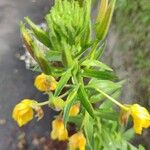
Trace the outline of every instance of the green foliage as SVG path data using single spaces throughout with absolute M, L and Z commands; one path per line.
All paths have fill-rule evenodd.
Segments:
M 65 124 L 66 125 L 69 119 L 69 111 L 75 100 L 79 86 L 78 86 L 74 88 L 69 94 L 65 103 L 64 113 L 63 116 Z

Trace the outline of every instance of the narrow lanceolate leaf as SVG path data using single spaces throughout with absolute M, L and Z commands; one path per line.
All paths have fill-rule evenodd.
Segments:
M 96 60 L 101 58 L 105 49 L 106 45 L 106 42 L 105 42 L 98 48 L 97 49 L 95 53 L 94 58 L 95 60 L 96 58 Z
M 117 79 L 116 75 L 112 72 L 108 71 L 100 71 L 92 69 L 84 69 L 82 75 L 82 76 L 91 78 L 95 78 L 105 80 L 113 80 Z
M 117 83 L 107 80 L 102 80 L 92 79 L 86 87 L 96 87 L 100 89 L 104 89 L 102 90 L 109 95 L 114 95 L 114 93 L 117 97 L 118 90 L 119 92 L 121 88 L 124 82 L 124 81 L 119 82 Z M 91 92 L 90 101 L 91 103 L 95 103 L 99 101 L 104 100 L 105 98 L 102 94 L 98 93 L 98 94 L 93 93 L 93 95 Z
M 84 7 L 83 8 L 84 17 L 85 15 L 83 26 L 84 34 L 82 35 L 81 33 L 82 38 L 81 36 L 81 44 L 83 47 L 89 42 L 90 38 L 91 26 L 90 17 L 91 13 L 90 15 L 91 11 L 91 0 L 84 0 L 83 3 Z
M 103 63 L 97 60 L 85 60 L 81 65 L 89 67 L 99 67 L 104 70 L 113 71 L 110 67 Z
M 114 10 L 115 6 L 116 0 L 112 0 L 109 5 L 107 11 L 106 10 L 105 16 L 102 21 L 102 22 L 97 24 L 96 29 L 97 38 L 100 40 L 101 40 L 105 39 L 106 35 L 107 35 L 110 24 Z
M 50 65 L 45 56 L 38 48 L 35 42 L 32 43 L 34 53 L 34 57 L 35 59 L 39 65 L 41 69 L 44 73 L 48 75 L 52 74 L 52 73 Z
M 49 50 L 45 52 L 46 57 L 48 60 L 49 61 L 61 61 L 62 60 L 61 57 L 61 52 L 57 51 L 53 51 Z
M 96 115 L 99 116 L 100 116 L 100 118 L 108 119 L 109 120 L 113 120 L 117 121 L 118 120 L 118 116 L 119 117 L 117 112 L 106 109 L 97 109 L 95 112 Z
M 55 91 L 54 96 L 58 96 L 61 92 L 65 85 L 67 83 L 71 76 L 71 69 L 70 69 L 65 72 L 65 73 L 60 79 L 58 83 L 57 87 Z
M 73 61 L 71 52 L 71 48 L 66 42 L 62 41 L 63 48 L 62 53 L 62 60 L 64 65 L 69 68 L 70 67 L 73 65 Z
M 87 142 L 87 143 L 89 150 L 94 150 L 92 144 L 91 146 L 92 141 L 91 143 L 93 136 L 92 137 L 93 133 L 93 126 L 94 122 L 92 117 L 91 119 L 91 116 L 86 112 L 85 111 L 84 122 L 84 131 L 86 136 Z
M 25 17 L 25 19 L 32 29 L 37 39 L 46 46 L 50 48 L 51 48 L 51 44 L 47 33 L 36 25 L 27 17 Z
M 34 54 L 32 46 L 32 42 L 33 42 L 31 35 L 30 35 L 22 22 L 20 24 L 20 29 L 23 41 L 28 51 L 31 55 L 34 59 Z
M 68 96 L 66 102 L 65 103 L 64 112 L 63 116 L 65 124 L 66 125 L 69 118 L 69 111 L 71 107 L 75 100 L 78 90 L 79 86 L 78 86 L 72 90 Z
M 90 102 L 89 101 L 87 94 L 83 86 L 84 85 L 80 85 L 78 92 L 78 95 L 82 104 L 88 113 L 94 118 L 95 117 L 93 108 Z
M 23 24 L 21 22 L 20 29 L 21 27 L 21 32 L 23 40 L 24 43 L 27 49 L 31 55 L 37 62 L 41 69 L 44 73 L 50 75 L 51 73 L 51 68 L 43 53 L 39 50 L 35 42 L 33 41 L 31 36 L 28 32 Z
M 104 17 L 108 7 L 108 0 L 101 0 L 98 14 L 96 22 L 101 22 Z

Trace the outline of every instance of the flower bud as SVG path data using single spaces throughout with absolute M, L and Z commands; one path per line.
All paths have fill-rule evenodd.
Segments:
M 53 79 L 53 77 L 49 75 L 45 75 L 43 72 L 42 74 L 38 75 L 35 80 L 34 84 L 36 88 L 40 91 L 46 92 L 55 90 L 57 85 L 57 83 L 55 79 L 54 77 Z
M 85 150 L 86 140 L 82 132 L 80 132 L 73 134 L 69 139 L 69 146 L 70 150 L 77 150 L 77 149 L 81 150 Z
M 78 103 L 74 105 L 70 108 L 69 115 L 70 116 L 74 116 L 78 115 L 78 114 L 80 110 L 80 104 Z
M 68 132 L 64 125 L 64 123 L 62 119 L 58 118 L 59 119 L 55 119 L 52 123 L 52 124 L 51 138 L 54 140 L 58 139 L 60 141 L 64 141 L 68 139 Z
M 54 110 L 59 111 L 63 109 L 64 108 L 64 104 L 65 104 L 64 100 L 60 98 L 54 98 L 51 103 L 52 106 Z

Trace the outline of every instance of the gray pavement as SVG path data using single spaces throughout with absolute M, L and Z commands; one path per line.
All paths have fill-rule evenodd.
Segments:
M 24 132 L 25 132 L 29 141 L 32 137 L 31 136 L 34 132 L 47 135 L 49 134 L 49 123 L 51 119 L 51 115 L 47 115 L 46 119 L 36 123 L 36 121 L 31 122 L 27 126 L 20 129 L 12 119 L 11 114 L 13 108 L 17 102 L 24 98 L 36 98 L 42 101 L 45 97 L 40 93 L 33 87 L 33 80 L 35 76 L 35 73 L 25 69 L 25 63 L 17 59 L 16 55 L 23 53 L 22 44 L 19 31 L 19 23 L 21 19 L 22 21 L 24 16 L 30 16 L 36 23 L 40 23 L 42 21 L 44 14 L 49 10 L 51 3 L 52 5 L 52 0 L 0 0 L 0 150 L 15 150 L 17 149 L 16 145 L 18 136 Z M 46 109 L 46 113 L 53 114 L 47 110 Z M 29 150 L 33 148 L 28 147 Z

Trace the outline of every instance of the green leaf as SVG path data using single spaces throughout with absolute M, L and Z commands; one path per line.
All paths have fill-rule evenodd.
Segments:
M 108 7 L 104 17 L 103 18 L 102 22 L 98 23 L 97 23 L 96 27 L 96 31 L 97 37 L 99 40 L 103 40 L 106 36 L 107 35 L 110 24 L 114 10 L 115 6 L 116 0 L 111 0 L 111 1 Z
M 128 141 L 132 139 L 134 136 L 134 132 L 133 128 L 128 129 L 126 132 L 124 132 L 122 136 L 123 136 L 124 139 Z
M 91 118 L 91 116 L 86 112 L 85 111 L 84 120 L 84 131 L 86 136 L 87 142 L 89 149 L 89 150 L 93 150 L 92 146 L 91 145 L 92 138 L 93 136 L 92 137 L 93 133 L 93 125 L 94 121 L 93 123 L 93 118 Z
M 24 24 L 23 23 L 22 21 L 20 24 L 20 30 L 22 37 L 24 43 L 28 51 L 33 58 L 34 58 L 34 53 L 32 44 L 33 42 L 32 36 L 30 35 L 28 30 L 26 29 Z
M 108 111 L 112 111 L 112 107 L 113 103 L 111 101 L 107 100 L 105 101 L 101 104 L 99 108 L 102 109 L 107 109 Z
M 141 145 L 140 144 L 138 148 L 140 149 L 138 150 L 145 150 L 145 148 Z
M 64 76 L 63 74 L 59 81 L 57 87 L 55 91 L 54 96 L 58 96 L 61 92 L 65 85 L 67 83 L 71 76 L 71 69 L 69 69 L 65 72 Z
M 91 0 L 84 0 L 83 3 L 83 14 L 84 12 L 83 17 L 84 17 L 83 22 L 83 28 L 85 29 L 84 32 L 84 33 L 81 37 L 81 44 L 83 48 L 89 41 L 90 39 L 91 34 L 90 36 L 91 32 L 91 23 L 90 19 L 91 15 Z
M 105 42 L 98 48 L 97 49 L 95 53 L 94 59 L 100 59 L 102 56 L 106 46 L 106 42 Z
M 99 109 L 97 110 L 96 110 L 95 114 L 101 118 L 103 118 L 109 120 L 117 121 L 118 119 L 118 113 L 114 111 L 111 110 L 111 111 L 107 109 Z
M 99 22 L 101 22 L 105 16 L 106 10 L 107 12 L 108 4 L 108 0 L 101 0 L 101 1 L 98 14 L 97 19 L 96 21 Z
M 50 51 L 46 51 L 45 53 L 47 60 L 52 61 L 61 61 L 62 59 L 61 53 L 58 51 L 54 51 L 48 50 Z
M 68 96 L 66 101 L 65 104 L 63 117 L 65 124 L 66 125 L 69 118 L 69 111 L 72 105 L 76 99 L 75 100 L 78 90 L 79 86 L 78 86 L 72 90 Z
M 88 113 L 94 118 L 95 117 L 93 108 L 89 101 L 88 96 L 83 86 L 84 85 L 80 85 L 78 92 L 78 95 L 82 104 Z
M 124 81 L 118 82 L 114 82 L 107 80 L 92 79 L 88 84 L 86 87 L 88 88 L 92 87 L 96 87 L 100 89 L 104 89 L 102 90 L 109 95 L 113 94 L 122 88 L 122 86 L 124 83 Z M 98 93 L 96 93 L 92 91 L 91 92 L 91 88 L 89 91 L 91 96 L 90 98 L 92 102 L 96 102 L 98 100 L 103 100 L 105 97 L 102 95 Z
M 104 129 L 102 131 L 102 135 L 101 133 L 103 141 L 104 150 L 117 150 L 118 145 L 115 143 L 115 139 L 113 139 L 113 137 L 112 133 L 111 133 L 108 131 Z
M 96 103 L 102 101 L 102 100 L 106 100 L 106 97 L 104 95 L 100 94 L 94 94 L 96 95 L 92 95 L 90 98 L 90 102 L 92 103 Z M 113 92 L 110 91 L 106 92 L 105 90 L 105 94 L 106 93 L 115 99 L 118 99 L 119 95 L 120 97 L 121 91 L 122 90 L 118 89 Z M 102 107 L 106 108 L 107 106 L 108 109 L 111 108 L 112 104 L 112 102 L 110 101 L 105 101 L 99 106 Z
M 113 71 L 110 67 L 103 63 L 97 60 L 85 60 L 81 65 L 89 67 L 93 66 L 91 67 L 99 67 L 104 70 Z
M 62 51 L 62 60 L 64 65 L 69 68 L 70 67 L 73 65 L 73 59 L 71 53 L 71 47 L 64 41 L 62 41 L 62 46 L 63 44 Z
M 100 71 L 92 69 L 83 69 L 83 71 L 82 76 L 92 78 L 94 78 L 106 80 L 113 80 L 117 79 L 116 75 L 114 73 L 107 71 Z
M 62 50 L 63 45 L 64 44 L 60 42 L 63 41 L 67 42 L 68 45 L 73 46 L 81 45 L 82 46 L 86 45 L 89 40 L 90 36 L 90 16 L 91 0 L 84 0 L 83 5 L 80 6 L 79 2 L 77 1 L 70 1 L 66 0 L 62 1 L 63 0 L 58 0 L 54 2 L 56 3 L 55 4 L 48 15 L 46 17 L 47 22 L 49 30 L 49 34 L 50 40 L 52 44 L 53 49 L 60 51 Z
M 94 130 L 94 137 L 93 142 L 94 140 L 93 146 L 93 150 L 95 150 L 102 149 L 101 145 L 101 141 L 99 133 L 98 134 L 96 130 L 96 133 Z
M 25 19 L 32 29 L 37 39 L 46 46 L 50 48 L 51 48 L 51 44 L 47 33 L 39 27 L 32 22 L 28 17 L 25 17 Z
M 44 53 L 41 52 L 37 46 L 35 42 L 32 43 L 32 44 L 34 55 L 35 60 L 36 60 L 40 67 L 43 72 L 48 75 L 52 74 L 52 72 L 51 67 L 44 54 Z
M 79 114 L 79 115 L 71 117 L 69 117 L 68 122 L 76 124 L 77 127 L 80 127 L 82 123 L 83 115 Z
M 140 144 L 139 148 L 137 148 L 129 143 L 128 144 L 128 149 L 131 150 L 145 150 L 145 148 L 141 145 Z
M 99 41 L 97 39 L 93 42 L 91 50 L 89 52 L 86 57 L 86 59 L 90 59 L 91 61 L 93 59 L 97 48 L 99 43 Z

